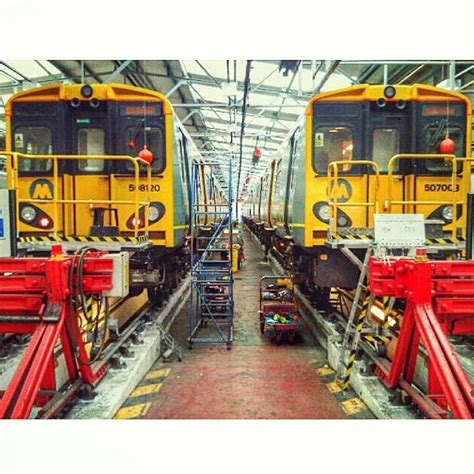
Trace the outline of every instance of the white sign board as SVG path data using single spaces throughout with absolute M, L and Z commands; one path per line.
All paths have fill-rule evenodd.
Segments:
M 424 216 L 421 214 L 374 214 L 374 239 L 376 244 L 381 246 L 398 248 L 409 247 L 417 247 L 425 245 L 425 233 Z

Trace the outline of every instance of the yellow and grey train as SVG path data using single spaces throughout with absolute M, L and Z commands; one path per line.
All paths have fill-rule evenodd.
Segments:
M 203 163 L 199 152 L 164 95 L 156 91 L 119 84 L 54 84 L 18 93 L 12 96 L 6 105 L 6 142 L 7 172 L 9 187 L 16 190 L 16 234 L 18 238 L 18 254 L 40 254 L 48 252 L 52 243 L 62 242 L 66 250 L 71 251 L 86 245 L 101 249 L 127 251 L 130 256 L 130 283 L 132 294 L 141 292 L 146 286 L 150 299 L 157 302 L 167 295 L 176 284 L 186 267 L 189 232 L 191 166 L 193 162 Z M 222 189 L 203 164 L 197 185 L 201 202 L 206 203 L 222 196 Z
M 309 100 L 305 111 L 278 151 L 267 174 L 256 182 L 244 207 L 244 220 L 266 245 L 287 263 L 303 285 L 313 290 L 335 287 L 351 289 L 357 284 L 359 271 L 341 250 L 345 246 L 360 255 L 373 239 L 374 213 L 423 213 L 432 251 L 441 254 L 448 249 L 457 250 L 462 247 L 466 217 L 465 197 L 470 185 L 471 163 L 466 157 L 470 157 L 471 131 L 471 104 L 463 94 L 426 85 L 417 84 L 409 86 L 357 85 L 335 91 L 317 94 Z

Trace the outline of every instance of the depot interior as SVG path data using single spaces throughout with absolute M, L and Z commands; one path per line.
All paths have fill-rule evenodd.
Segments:
M 425 61 L 291 60 L 0 60 L 0 417 L 27 419 L 472 419 L 474 415 L 474 294 L 471 102 L 474 98 L 474 61 L 445 59 Z

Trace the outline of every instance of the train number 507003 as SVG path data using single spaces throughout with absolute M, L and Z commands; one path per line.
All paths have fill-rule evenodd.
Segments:
M 441 184 L 437 183 L 439 184 L 425 184 L 424 189 L 427 192 L 436 192 L 447 191 L 451 192 L 453 189 L 452 184 Z M 459 186 L 457 183 L 455 191 L 457 192 L 459 190 Z

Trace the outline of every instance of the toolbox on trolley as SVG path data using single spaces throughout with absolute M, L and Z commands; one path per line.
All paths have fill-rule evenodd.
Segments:
M 290 278 L 286 276 L 275 276 L 265 276 L 260 279 L 259 292 L 260 296 L 259 301 L 259 311 L 260 329 L 262 334 L 268 332 L 276 344 L 280 344 L 286 335 L 289 344 L 295 343 L 297 326 L 299 317 L 297 313 L 294 296 L 294 291 L 292 282 Z

